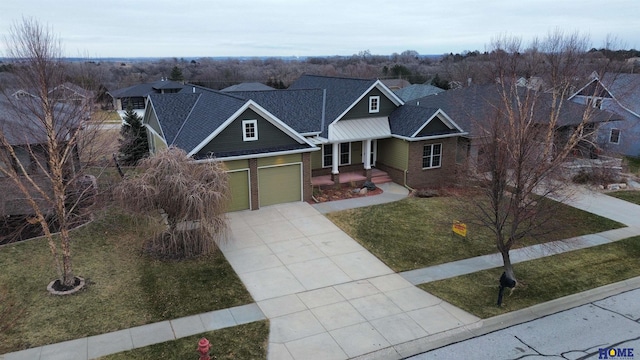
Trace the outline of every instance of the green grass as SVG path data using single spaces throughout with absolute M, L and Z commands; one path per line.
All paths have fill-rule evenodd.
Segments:
M 607 195 L 615 197 L 626 201 L 640 205 L 640 191 L 634 190 L 622 190 L 624 191 L 619 191 L 608 193 Z
M 199 340 L 204 337 L 211 342 L 210 354 L 212 359 L 266 359 L 269 329 L 268 321 L 261 321 L 192 336 L 168 342 L 153 345 L 104 357 L 103 360 L 170 359 L 197 359 L 199 354 L 196 350 Z
M 76 275 L 86 278 L 88 285 L 86 289 L 74 295 L 63 297 L 51 296 L 46 289 L 47 284 L 56 277 L 46 239 L 37 239 L 0 247 L 0 286 L 8 292 L 7 304 L 13 302 L 17 308 L 11 312 L 24 310 L 13 328 L 0 334 L 0 353 L 4 353 L 108 332 L 154 322 L 251 303 L 252 299 L 235 273 L 219 251 L 206 257 L 180 262 L 161 262 L 141 255 L 142 244 L 150 236 L 150 226 L 141 220 L 136 221 L 114 209 L 99 215 L 96 221 L 72 232 L 73 265 Z M 4 306 L 0 303 L 0 320 Z
M 451 204 L 456 200 L 448 197 L 408 198 L 397 202 L 363 208 L 347 210 L 328 214 L 328 218 L 389 266 L 396 272 L 405 271 L 448 262 L 497 252 L 494 239 L 488 229 L 478 226 L 468 225 L 468 238 L 452 236 L 451 226 L 453 220 L 464 218 L 465 214 L 455 211 L 457 207 Z M 617 228 L 624 225 L 568 206 L 559 204 L 558 212 L 552 221 L 545 226 L 556 231 L 535 237 L 528 237 L 519 242 L 519 246 L 524 246 L 568 238 Z
M 634 157 L 626 156 L 624 159 L 629 168 L 629 172 L 638 175 L 640 175 L 640 157 Z
M 502 308 L 496 306 L 498 291 L 498 280 L 502 272 L 502 268 L 496 268 L 440 281 L 419 285 L 422 289 L 479 317 L 486 318 L 528 307 L 565 296 L 634 277 L 640 276 L 640 264 L 637 260 L 640 256 L 640 235 L 613 243 L 551 256 L 514 265 L 514 269 L 519 282 L 512 294 L 506 290 Z

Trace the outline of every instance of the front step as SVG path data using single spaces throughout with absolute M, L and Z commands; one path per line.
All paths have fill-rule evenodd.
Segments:
M 387 175 L 379 175 L 381 176 L 376 176 L 371 178 L 371 182 L 372 182 L 375 184 L 381 184 L 385 183 L 392 182 L 392 179 Z

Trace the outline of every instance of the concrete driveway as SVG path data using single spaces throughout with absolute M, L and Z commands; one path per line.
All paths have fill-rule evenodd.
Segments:
M 270 320 L 269 359 L 347 359 L 415 340 L 430 335 L 478 323 L 479 319 L 419 289 L 398 275 L 308 204 L 299 202 L 266 207 L 256 211 L 244 211 L 230 214 L 231 238 L 221 249 L 263 312 Z

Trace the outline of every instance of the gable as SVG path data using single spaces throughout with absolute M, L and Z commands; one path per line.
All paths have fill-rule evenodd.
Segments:
M 163 138 L 164 136 L 162 129 L 158 121 L 154 107 L 150 107 L 149 112 L 148 110 L 145 114 L 145 118 L 142 122 L 147 125 L 151 130 L 159 136 Z
M 455 133 L 459 133 L 458 129 L 452 126 L 448 126 L 439 116 L 436 116 L 423 127 L 414 137 L 422 137 L 442 135 Z
M 611 94 L 607 91 L 597 79 L 594 79 L 591 83 L 579 90 L 575 95 L 589 97 L 612 98 Z
M 392 101 L 378 88 L 374 87 L 359 100 L 340 120 L 344 120 L 374 117 L 384 117 L 390 115 L 398 106 Z M 369 113 L 369 102 L 371 96 L 379 97 L 379 111 L 375 113 Z
M 197 158 L 204 157 L 209 154 L 213 154 L 219 157 L 231 154 L 235 155 L 283 150 L 289 150 L 297 148 L 308 147 L 308 144 L 301 144 L 289 135 L 252 109 L 248 108 L 238 116 L 197 152 Z M 257 140 L 251 141 L 243 141 L 243 135 L 244 133 L 243 122 L 247 120 L 256 120 L 257 128 Z

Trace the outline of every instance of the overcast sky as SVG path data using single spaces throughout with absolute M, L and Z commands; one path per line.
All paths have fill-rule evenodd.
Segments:
M 368 49 L 373 54 L 386 55 L 412 49 L 423 55 L 476 50 L 484 51 L 493 38 L 502 35 L 518 36 L 527 42 L 536 36 L 542 37 L 557 29 L 568 33 L 579 32 L 590 37 L 593 47 L 602 48 L 608 35 L 616 37 L 620 48 L 640 48 L 640 1 L 634 0 L 359 0 L 114 0 L 105 1 L 83 0 L 2 0 L 0 6 L 0 36 L 4 40 L 11 25 L 21 21 L 22 17 L 32 17 L 51 28 L 61 39 L 67 57 L 183 57 L 351 55 Z M 4 41 L 1 42 L 0 56 L 4 56 Z

